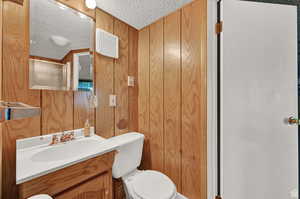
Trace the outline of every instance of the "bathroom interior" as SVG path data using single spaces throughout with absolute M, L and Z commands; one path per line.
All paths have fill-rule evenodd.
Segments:
M 253 1 L 227 0 L 10 0 L 0 0 L 0 60 L 0 81 L 1 199 L 223 199 L 269 199 L 298 198 L 298 103 L 298 70 L 297 1 L 257 0 Z

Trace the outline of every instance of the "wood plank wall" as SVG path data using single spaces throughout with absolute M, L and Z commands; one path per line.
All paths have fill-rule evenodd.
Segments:
M 191 199 L 206 198 L 206 1 L 198 0 L 145 28 L 139 32 L 108 14 L 98 9 L 95 14 L 96 26 L 119 36 L 120 40 L 120 59 L 115 60 L 95 54 L 95 69 L 96 93 L 98 97 L 99 105 L 95 112 L 96 133 L 102 136 L 109 137 L 131 131 L 139 131 L 145 134 L 146 138 L 143 159 L 143 168 L 162 170 L 176 182 L 178 190 Z M 34 91 L 28 89 L 28 61 L 29 51 L 28 18 L 28 0 L 25 0 L 23 6 L 7 1 L 3 2 L 3 75 L 3 99 L 10 101 L 22 101 L 29 104 L 43 107 L 43 116 L 4 124 L 2 142 L 10 144 L 3 144 L 3 167 L 2 172 L 7 186 L 14 186 L 15 166 L 15 145 L 14 140 L 17 138 L 28 137 L 59 130 L 65 130 L 83 125 L 81 113 L 88 114 L 85 108 L 87 104 L 81 93 L 45 91 Z M 109 94 L 116 94 L 118 97 L 117 108 L 108 107 L 108 98 Z M 127 87 L 127 75 L 133 75 L 138 83 L 134 88 Z M 120 190 L 115 194 L 115 198 L 121 198 L 121 193 L 120 182 L 116 182 L 115 190 Z M 66 108 L 67 116 L 62 114 L 61 103 L 72 106 Z M 81 124 L 76 125 L 77 117 Z M 66 5 L 71 1 L 65 0 Z M 10 194 L 9 198 L 14 198 Z
M 97 54 L 95 56 L 95 88 L 98 96 L 99 106 L 96 110 L 96 114 L 92 111 L 88 111 L 88 105 L 87 101 L 89 94 L 84 92 L 42 91 L 29 89 L 29 67 L 28 63 L 29 53 L 29 0 L 24 0 L 23 6 L 10 1 L 1 1 L 0 12 L 0 22 L 3 19 L 2 35 L 3 41 L 1 57 L 3 53 L 3 67 L 0 73 L 5 74 L 0 76 L 4 78 L 0 83 L 3 94 L 3 100 L 10 101 L 20 101 L 34 106 L 38 106 L 42 108 L 42 115 L 38 117 L 5 123 L 2 127 L 2 160 L 3 198 L 13 199 L 17 197 L 16 174 L 16 149 L 15 140 L 19 138 L 23 138 L 47 134 L 77 128 L 82 128 L 88 116 L 96 126 L 96 133 L 104 137 L 109 137 L 130 131 L 136 131 L 138 126 L 137 86 L 132 88 L 127 88 L 127 77 L 129 74 L 137 78 L 137 59 L 138 31 L 97 8 L 97 16 L 95 11 L 87 10 L 84 5 L 84 0 L 58 0 L 61 2 L 94 18 L 97 26 L 113 33 L 117 34 L 120 38 L 120 60 L 109 59 Z M 108 94 L 114 94 L 121 96 L 118 100 L 118 105 L 115 109 L 108 106 Z M 118 181 L 116 189 L 120 191 L 119 195 L 123 195 L 121 187 Z
M 128 87 L 127 82 L 127 78 L 129 75 L 135 77 L 135 81 L 137 82 L 138 76 L 138 31 L 130 26 L 99 9 L 96 9 L 96 27 L 116 35 L 119 37 L 119 59 L 114 59 L 106 57 L 99 54 L 95 54 L 96 64 L 96 92 L 98 99 L 99 105 L 96 111 L 96 133 L 107 138 L 122 134 L 131 131 L 138 131 L 138 87 L 137 83 L 134 87 Z M 124 192 L 121 180 L 114 180 L 114 199 L 124 199 Z M 109 107 L 109 95 L 113 94 L 117 95 L 117 107 Z
M 191 199 L 206 199 L 207 194 L 206 153 L 206 118 L 207 116 L 206 103 L 207 92 L 206 94 L 207 48 L 206 44 L 207 40 L 206 0 L 196 0 L 179 10 L 161 19 L 147 27 L 139 31 L 139 62 L 138 66 L 139 86 L 138 110 L 139 112 L 139 131 L 145 134 L 146 142 L 144 150 L 143 165 L 144 169 L 157 169 L 167 174 L 176 184 L 179 192 Z
M 138 131 L 138 106 L 137 102 L 138 98 L 137 91 L 138 93 L 138 84 L 134 87 L 128 87 L 127 82 L 127 76 L 134 76 L 137 82 L 137 69 L 138 37 L 138 31 L 130 26 L 103 11 L 99 9 L 96 9 L 96 27 L 116 35 L 119 37 L 119 59 L 114 59 L 106 57 L 99 54 L 95 55 L 96 63 L 96 94 L 98 98 L 99 105 L 96 111 L 96 133 L 107 138 L 125 133 L 129 131 Z M 117 107 L 109 107 L 109 95 L 112 94 L 117 95 Z
M 24 2 L 23 6 L 9 1 L 3 1 L 3 23 L 2 32 L 3 40 L 2 51 L 3 57 L 2 62 L 3 66 L 2 71 L 2 78 L 3 100 L 8 101 L 20 101 L 35 106 L 40 106 L 40 92 L 31 90 L 28 89 L 28 77 L 29 37 L 28 25 L 29 25 L 28 16 L 28 1 Z M 18 121 L 11 121 L 2 125 L 3 142 L 2 149 L 3 150 L 2 157 L 3 162 L 2 175 L 3 184 L 2 189 L 2 198 L 15 198 L 17 191 L 15 179 L 16 179 L 16 144 L 15 142 L 16 138 L 35 136 L 40 133 L 40 117 L 36 117 L 34 118 L 26 119 Z

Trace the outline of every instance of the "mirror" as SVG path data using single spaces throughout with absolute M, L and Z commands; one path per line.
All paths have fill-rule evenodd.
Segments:
M 93 90 L 93 57 L 94 35 L 94 23 L 93 19 L 54 0 L 30 0 L 30 46 L 29 69 L 29 80 L 31 89 L 54 90 L 82 90 L 89 91 Z

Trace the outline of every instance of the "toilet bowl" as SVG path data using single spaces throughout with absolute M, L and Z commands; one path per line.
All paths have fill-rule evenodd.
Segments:
M 115 157 L 112 171 L 113 177 L 117 179 L 121 178 L 123 182 L 126 195 L 126 199 L 188 199 L 176 191 L 175 185 L 169 177 L 162 173 L 157 171 L 151 170 L 138 170 L 137 168 L 140 166 L 142 155 L 144 139 L 144 135 L 139 133 L 128 133 L 122 135 L 111 138 L 110 141 L 114 142 L 117 146 L 118 152 Z
M 53 198 L 48 195 L 44 194 L 39 194 L 41 195 L 30 196 L 32 197 L 28 198 L 29 199 L 51 199 Z

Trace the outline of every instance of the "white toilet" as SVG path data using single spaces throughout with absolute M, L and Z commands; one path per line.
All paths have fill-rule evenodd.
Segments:
M 122 178 L 126 194 L 126 199 L 188 199 L 177 192 L 176 187 L 172 180 L 162 173 L 155 171 L 150 170 L 142 171 L 137 169 L 141 162 L 143 147 L 144 139 L 144 135 L 139 133 L 129 133 L 111 138 L 110 141 L 113 141 L 118 147 L 118 152 L 115 157 L 112 173 L 115 179 Z
M 41 195 L 30 196 L 32 197 L 28 198 L 29 199 L 54 199 L 48 195 L 44 194 L 39 194 Z

